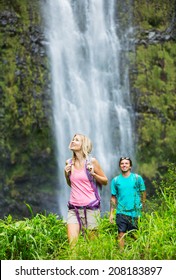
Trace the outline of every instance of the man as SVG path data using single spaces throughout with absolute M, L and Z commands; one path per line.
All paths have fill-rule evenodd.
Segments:
M 121 157 L 119 161 L 119 165 L 121 172 L 121 174 L 112 179 L 111 184 L 111 189 L 110 212 L 110 216 L 109 218 L 111 223 L 113 223 L 114 213 L 115 208 L 116 210 L 116 223 L 118 227 L 118 238 L 120 249 L 124 248 L 124 234 L 128 231 L 137 229 L 137 223 L 138 219 L 141 215 L 141 211 L 144 207 L 146 199 L 146 188 L 143 179 L 140 175 L 131 172 L 132 164 L 132 160 L 128 157 Z

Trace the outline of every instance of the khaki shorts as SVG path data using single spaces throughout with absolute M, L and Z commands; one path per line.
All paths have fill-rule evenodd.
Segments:
M 87 222 L 87 228 L 90 229 L 96 229 L 98 226 L 99 221 L 100 217 L 100 209 L 93 210 L 87 209 L 86 208 Z M 70 209 L 69 211 L 68 209 L 67 224 L 79 224 L 76 214 L 74 209 Z M 78 209 L 79 216 L 83 227 L 86 227 L 85 215 L 84 214 L 84 209 Z

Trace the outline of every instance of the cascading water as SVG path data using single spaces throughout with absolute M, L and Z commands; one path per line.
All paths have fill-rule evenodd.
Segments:
M 58 175 L 58 202 L 60 215 L 66 218 L 67 206 L 66 208 L 70 190 L 66 183 L 64 175 L 64 168 L 66 159 L 72 156 L 68 148 L 69 143 L 75 133 L 81 133 L 86 135 L 93 141 L 93 155 L 97 158 L 110 181 L 118 172 L 118 160 L 120 156 L 125 155 L 134 157 L 134 147 L 132 121 L 133 113 L 130 102 L 128 79 L 128 63 L 125 55 L 128 51 L 129 40 L 128 35 L 130 30 L 127 26 L 124 31 L 120 33 L 120 23 L 118 19 L 117 2 L 122 2 L 124 1 L 102 0 L 45 0 L 44 14 L 46 21 L 46 35 L 48 42 L 48 48 L 51 66 L 53 105 L 54 128 L 57 145 Z M 109 186 L 101 190 L 102 204 L 102 212 L 109 211 L 109 205 L 110 191 Z

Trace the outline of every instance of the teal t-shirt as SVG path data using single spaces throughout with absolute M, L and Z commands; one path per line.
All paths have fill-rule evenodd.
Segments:
M 123 177 L 121 173 L 120 175 L 115 177 L 111 182 L 111 194 L 117 197 L 117 206 L 116 213 L 128 215 L 133 217 L 137 217 L 141 215 L 141 210 L 142 206 L 140 196 L 141 196 L 141 192 L 146 190 L 146 188 L 143 179 L 140 175 L 139 176 L 138 174 L 136 179 L 136 174 L 132 173 L 129 173 L 131 174 L 127 177 Z

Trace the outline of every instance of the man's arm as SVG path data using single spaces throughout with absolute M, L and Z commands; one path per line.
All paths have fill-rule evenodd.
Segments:
M 142 191 L 141 193 L 141 197 L 142 209 L 144 210 L 146 199 L 146 191 Z
M 115 208 L 116 210 L 117 204 L 117 200 L 116 196 L 112 195 L 110 201 L 110 215 L 109 219 L 111 223 L 113 223 L 114 213 Z

